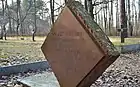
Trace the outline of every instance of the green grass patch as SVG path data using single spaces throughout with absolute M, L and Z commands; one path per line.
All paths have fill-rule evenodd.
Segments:
M 41 60 L 45 58 L 41 50 L 42 43 L 44 42 L 45 38 L 46 37 L 36 37 L 36 41 L 34 42 L 33 42 L 31 37 L 25 37 L 25 39 L 23 40 L 18 39 L 15 37 L 11 38 L 13 37 L 7 37 L 7 38 L 6 42 L 5 40 L 0 40 L 0 58 L 7 58 L 11 56 L 14 57 L 19 56 L 28 57 L 29 60 Z
M 6 42 L 5 40 L 0 40 L 0 58 L 7 58 L 11 56 L 25 56 L 29 58 L 31 60 L 41 60 L 45 58 L 41 50 L 42 43 L 43 43 L 46 37 L 36 37 L 36 41 L 34 42 L 32 41 L 32 37 L 24 37 L 24 40 L 20 40 L 21 37 L 7 37 L 7 38 Z M 112 41 L 114 45 L 127 45 L 136 44 L 140 44 L 140 38 L 127 38 L 125 39 L 125 43 L 120 43 L 120 37 L 109 37 L 111 41 Z
M 0 55 L 0 58 L 7 58 L 9 56 L 5 54 L 4 55 Z
M 140 38 L 133 38 L 135 37 L 129 38 L 125 38 L 125 43 L 121 43 L 121 41 L 120 37 L 109 37 L 112 43 L 117 46 L 122 45 L 129 45 L 136 44 L 140 44 Z

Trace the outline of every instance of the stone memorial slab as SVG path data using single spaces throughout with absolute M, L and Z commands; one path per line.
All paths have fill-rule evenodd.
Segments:
M 29 87 L 60 87 L 60 86 L 55 76 L 54 77 L 54 73 L 50 72 L 47 72 L 39 74 L 29 76 L 29 77 L 22 78 L 17 80 L 18 82 L 24 84 L 25 86 L 24 87 L 28 86 Z
M 57 20 L 53 26 L 45 41 L 42 46 L 42 50 L 45 56 L 50 64 L 53 71 L 58 80 L 61 87 L 90 87 L 91 84 L 104 72 L 107 67 L 114 62 L 119 55 L 118 51 L 116 49 L 102 30 L 97 23 L 94 22 L 91 17 L 80 3 L 76 1 L 74 1 L 69 4 L 65 6 L 65 7 L 59 16 Z

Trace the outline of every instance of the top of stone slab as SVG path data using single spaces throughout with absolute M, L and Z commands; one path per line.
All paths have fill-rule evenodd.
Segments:
M 55 73 L 49 72 L 44 72 L 46 73 L 38 74 L 31 76 L 20 79 L 18 79 L 18 83 L 19 82 L 30 87 L 60 87 L 60 86 L 54 74 Z

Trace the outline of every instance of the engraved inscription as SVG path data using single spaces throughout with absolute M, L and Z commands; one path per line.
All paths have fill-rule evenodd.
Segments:
M 57 43 L 55 47 L 54 47 L 56 51 L 62 52 L 65 53 L 71 53 L 76 56 L 76 55 L 80 54 L 80 49 L 76 48 L 71 48 L 75 45 L 74 44 L 78 43 L 78 40 L 74 38 L 69 38 L 63 37 L 65 38 L 59 38 L 62 36 L 70 36 L 74 37 L 77 36 L 81 37 L 83 34 L 83 32 L 71 31 L 61 31 L 57 32 L 52 32 L 51 35 L 53 35 L 53 38 L 52 38 L 55 44 L 56 43 Z
M 79 54 L 80 54 L 80 49 L 78 48 L 73 48 L 73 47 L 77 42 L 77 40 L 73 39 L 60 39 L 56 41 L 57 44 L 55 46 L 55 50 L 60 52 L 67 53 L 65 54 L 70 53 L 72 54 L 70 55 L 75 55 L 75 56 Z
M 93 54 L 91 50 L 87 49 L 89 50 L 84 50 L 80 49 L 77 45 L 75 48 L 75 45 L 80 44 L 85 42 L 81 40 L 83 39 L 81 38 L 82 39 L 71 38 L 67 38 L 67 36 L 75 37 L 77 36 L 81 37 L 83 36 L 83 32 L 71 31 L 61 31 L 57 32 L 53 32 L 50 34 L 54 36 L 52 37 L 53 43 L 57 43 L 54 47 L 54 49 L 56 52 L 63 53 L 62 55 L 68 56 L 69 54 L 69 57 L 76 59 L 79 59 L 79 61 L 81 57 L 90 58 L 88 57 L 94 56 L 91 54 Z M 61 36 L 64 36 L 62 39 Z
M 82 36 L 84 34 L 82 32 L 70 31 L 65 32 L 61 31 L 62 32 L 52 32 L 50 33 L 54 36 Z

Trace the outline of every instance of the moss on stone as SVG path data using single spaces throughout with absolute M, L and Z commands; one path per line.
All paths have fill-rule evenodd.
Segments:
M 114 56 L 119 55 L 119 53 L 115 47 L 109 39 L 108 37 L 103 31 L 100 27 L 93 19 L 90 15 L 84 8 L 84 7 L 81 3 L 77 1 L 75 1 L 71 2 L 71 3 L 67 5 L 71 11 L 72 11 L 74 15 L 80 15 L 81 17 L 84 21 L 85 25 L 89 26 L 89 28 L 93 30 L 93 34 L 95 35 L 93 35 L 95 39 L 103 49 L 105 48 L 107 53 L 110 55 Z

